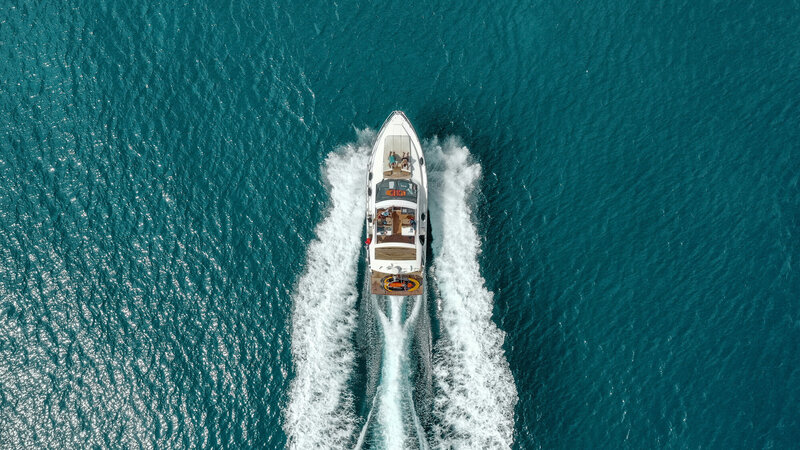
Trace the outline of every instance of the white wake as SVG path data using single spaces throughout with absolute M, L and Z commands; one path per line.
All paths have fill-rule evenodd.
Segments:
M 433 431 L 437 448 L 510 448 L 513 441 L 514 409 L 517 399 L 516 386 L 502 347 L 505 335 L 492 321 L 493 294 L 485 288 L 478 261 L 480 245 L 476 229 L 472 221 L 469 198 L 481 173 L 480 165 L 472 162 L 468 149 L 452 138 L 441 142 L 435 139 L 424 144 L 428 162 L 431 224 L 433 229 L 433 278 L 438 287 L 440 299 L 440 327 L 442 335 L 434 350 L 434 414 L 436 418 Z
M 292 348 L 295 377 L 291 384 L 284 425 L 289 447 L 302 449 L 315 448 L 344 448 L 353 445 L 357 419 L 348 385 L 354 366 L 355 351 L 352 340 L 357 318 L 356 304 L 358 293 L 356 286 L 357 269 L 366 200 L 366 181 L 364 176 L 374 133 L 367 131 L 359 133 L 358 144 L 341 147 L 327 156 L 323 170 L 330 190 L 331 206 L 326 217 L 316 228 L 316 239 L 308 246 L 306 268 L 293 293 Z
M 406 388 L 404 380 L 404 366 L 408 357 L 407 353 L 406 338 L 401 315 L 404 297 L 391 296 L 390 301 L 390 314 L 388 318 L 379 311 L 379 316 L 384 334 L 384 356 L 381 385 L 380 400 L 381 422 L 384 440 L 387 449 L 403 449 L 405 440 L 403 409 L 403 389 Z
M 378 410 L 377 436 L 372 444 L 387 450 L 413 448 L 428 450 L 428 446 L 426 433 L 417 415 L 412 392 L 411 374 L 409 365 L 410 353 L 410 344 L 422 306 L 425 302 L 421 296 L 412 296 L 408 297 L 392 296 L 387 298 L 388 311 L 385 313 L 378 305 L 377 297 L 373 295 L 371 299 L 379 320 L 383 337 L 381 371 L 381 380 L 375 398 Z M 361 449 L 370 422 L 368 418 L 355 449 Z M 408 317 L 404 319 L 404 312 L 408 312 Z

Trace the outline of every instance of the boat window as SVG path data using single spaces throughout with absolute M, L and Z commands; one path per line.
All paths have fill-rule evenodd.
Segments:
M 410 201 L 411 202 L 416 203 L 417 199 L 417 187 L 414 182 L 406 180 L 384 180 L 379 182 L 376 189 L 376 202 L 394 199 Z

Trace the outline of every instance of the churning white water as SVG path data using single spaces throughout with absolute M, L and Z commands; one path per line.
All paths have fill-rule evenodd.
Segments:
M 469 198 L 481 173 L 480 165 L 471 161 L 469 150 L 452 137 L 442 142 L 435 139 L 424 144 L 428 161 L 431 223 L 433 230 L 433 278 L 438 286 L 441 336 L 434 349 L 434 414 L 436 418 L 433 432 L 437 448 L 509 448 L 513 440 L 514 410 L 517 399 L 516 387 L 502 348 L 505 334 L 492 321 L 493 294 L 484 285 L 478 261 L 480 244 L 469 206 Z
M 364 442 L 370 426 L 374 426 L 373 437 L 370 443 L 379 448 L 389 449 L 428 448 L 426 433 L 417 415 L 413 392 L 413 376 L 410 361 L 412 357 L 411 342 L 417 329 L 417 321 L 425 303 L 421 296 L 402 297 L 398 296 L 383 297 L 379 296 L 370 296 L 374 310 L 379 320 L 381 339 L 380 383 L 377 390 L 372 408 L 359 438 L 358 449 Z M 370 417 L 377 413 L 378 419 L 376 423 L 370 424 Z
M 387 449 L 400 449 L 404 448 L 403 400 L 404 396 L 403 390 L 407 388 L 405 361 L 408 357 L 402 319 L 403 297 L 392 296 L 389 300 L 390 304 L 389 318 L 379 311 L 379 316 L 384 336 L 384 351 L 381 384 L 379 392 L 380 400 L 380 420 L 385 442 Z
M 379 305 L 374 295 L 364 300 L 373 302 L 379 321 L 381 341 L 380 382 L 361 433 L 357 433 L 358 418 L 348 384 L 353 374 L 356 356 L 353 340 L 357 319 L 356 302 L 359 294 L 356 283 L 367 189 L 362 174 L 366 167 L 374 132 L 361 132 L 358 143 L 339 149 L 328 156 L 323 169 L 330 189 L 331 206 L 324 220 L 316 228 L 316 239 L 308 246 L 306 268 L 293 293 L 292 352 L 296 375 L 291 384 L 284 426 L 291 448 L 360 448 L 365 441 L 382 448 L 428 447 L 426 433 L 416 413 L 409 366 L 410 350 L 409 340 L 419 314 L 428 314 L 421 297 L 390 297 Z M 433 421 L 430 432 L 435 448 L 507 448 L 512 445 L 516 387 L 502 349 L 504 334 L 491 320 L 493 296 L 485 287 L 478 262 L 479 238 L 471 216 L 469 199 L 480 176 L 480 166 L 472 161 L 468 150 L 453 139 L 443 141 L 433 140 L 424 143 L 429 172 L 430 212 L 433 235 L 432 280 L 437 286 L 440 336 L 433 353 Z
M 352 445 L 357 422 L 351 393 L 347 388 L 354 366 L 355 353 L 352 342 L 357 316 L 355 305 L 358 297 L 356 282 L 361 233 L 364 221 L 366 184 L 363 176 L 374 136 L 372 132 L 361 132 L 358 144 L 344 147 L 328 155 L 323 169 L 329 188 L 332 205 L 325 218 L 316 228 L 316 239 L 308 246 L 306 268 L 293 293 L 292 352 L 296 375 L 291 384 L 284 425 L 290 448 L 343 448 Z

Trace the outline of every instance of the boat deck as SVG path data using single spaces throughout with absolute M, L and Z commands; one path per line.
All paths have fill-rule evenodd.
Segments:
M 390 207 L 386 208 L 379 208 L 376 212 L 376 218 L 375 218 L 378 244 L 392 242 L 413 244 L 415 239 L 416 215 L 413 209 L 401 207 Z M 388 259 L 386 258 L 377 258 L 380 259 Z
M 422 295 L 424 291 L 424 279 L 421 273 L 417 272 L 405 274 L 395 275 L 380 272 L 370 271 L 370 289 L 372 294 L 381 295 L 403 296 Z
M 379 260 L 398 261 L 412 261 L 416 259 L 416 248 L 412 247 L 382 247 L 380 248 L 375 248 L 375 259 Z
M 406 136 L 387 136 L 383 148 L 383 175 L 385 179 L 411 179 L 412 175 L 412 171 L 411 150 L 412 146 L 410 137 Z
M 395 167 L 390 170 L 387 170 L 383 172 L 384 179 L 411 179 L 411 171 L 404 170 L 398 167 Z

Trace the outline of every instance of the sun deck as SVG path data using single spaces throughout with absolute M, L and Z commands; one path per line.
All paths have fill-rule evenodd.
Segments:
M 411 179 L 413 169 L 411 155 L 412 144 L 409 136 L 404 135 L 402 136 L 386 136 L 383 149 L 383 175 L 385 179 Z

